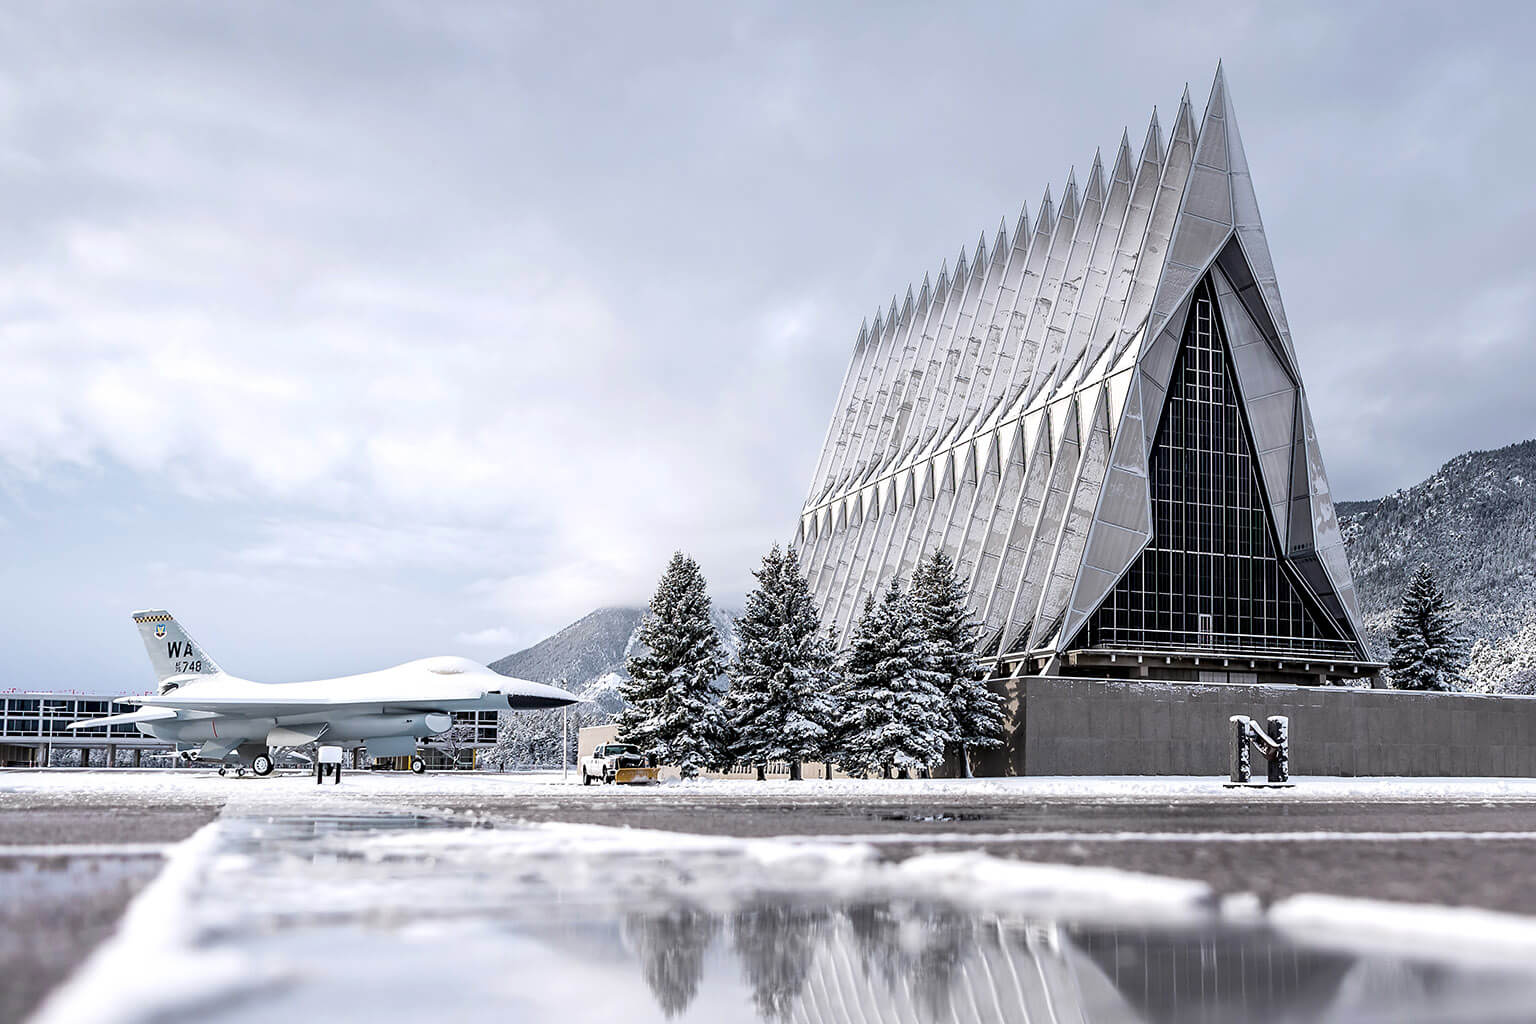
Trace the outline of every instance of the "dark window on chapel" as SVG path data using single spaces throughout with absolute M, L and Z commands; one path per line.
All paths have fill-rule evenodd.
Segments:
M 1315 608 L 1279 557 L 1229 361 L 1222 327 L 1208 280 L 1195 292 L 1149 462 L 1153 540 L 1089 620 L 1073 647 L 1148 650 L 1190 650 L 1347 654 L 1352 649 Z

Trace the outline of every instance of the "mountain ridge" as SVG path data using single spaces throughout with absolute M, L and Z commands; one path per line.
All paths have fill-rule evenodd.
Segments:
M 1497 643 L 1517 632 L 1536 614 L 1536 439 L 1492 449 L 1466 452 L 1447 461 L 1426 479 L 1372 501 L 1339 502 L 1336 508 L 1360 602 L 1368 642 L 1377 658 L 1385 661 L 1390 620 L 1410 576 L 1420 563 L 1430 566 L 1450 600 L 1456 604 L 1464 635 L 1472 642 Z
M 564 686 L 580 696 L 606 703 L 611 693 L 616 700 L 619 685 L 629 678 L 624 666 L 627 658 L 642 648 L 637 633 L 647 611 L 644 607 L 609 606 L 597 609 L 535 644 L 490 663 L 490 669 L 505 675 Z M 735 610 L 715 607 L 711 613 L 727 659 L 734 658 L 735 644 L 733 629 Z

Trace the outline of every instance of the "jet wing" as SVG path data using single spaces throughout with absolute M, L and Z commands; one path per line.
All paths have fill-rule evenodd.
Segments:
M 384 710 L 421 711 L 499 710 L 509 707 L 505 696 L 470 696 L 379 698 L 375 699 L 262 696 L 177 696 L 129 698 L 125 700 L 170 712 L 164 717 L 173 717 L 176 710 L 209 712 L 231 717 L 274 717 L 336 711 L 370 713 Z
M 77 729 L 142 723 L 177 718 L 177 711 L 171 708 L 161 707 L 152 707 L 137 711 L 95 719 L 72 722 L 65 727 L 71 730 Z
M 357 695 L 319 696 L 292 696 L 270 692 L 258 692 L 229 695 L 186 693 L 175 691 L 162 695 L 119 698 L 117 702 L 155 708 L 201 711 L 241 717 L 274 717 L 336 710 L 371 711 L 390 709 L 421 711 L 521 710 L 568 705 L 578 700 L 572 695 L 552 686 L 520 680 L 508 680 L 509 685 L 497 690 L 470 688 L 447 692 L 425 693 L 405 688 L 373 694 L 362 700 Z M 262 686 L 263 691 L 279 688 Z

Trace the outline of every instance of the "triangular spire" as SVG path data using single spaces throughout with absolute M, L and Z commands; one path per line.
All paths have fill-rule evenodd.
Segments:
M 1296 364 L 1286 316 L 1280 297 L 1274 268 L 1258 207 L 1257 201 L 1238 127 L 1236 114 L 1222 68 L 1218 65 L 1215 88 L 1220 87 L 1226 115 L 1224 120 L 1236 234 L 1270 318 L 1275 327 L 1292 366 Z
M 1192 118 L 1191 101 L 1188 86 L 1186 82 L 1176 117 L 1172 139 L 1177 140 L 1181 138 L 1192 141 L 1194 137 L 1194 126 Z M 1170 142 L 1171 149 L 1174 142 Z
M 1225 118 L 1225 85 L 1223 71 L 1219 61 L 1204 116 L 1205 119 L 1214 118 Z
M 1040 212 L 1036 226 L 1036 234 L 1042 237 L 1047 243 L 1054 228 L 1055 220 L 1055 210 L 1049 185 L 1047 185 L 1040 206 Z
M 1229 239 L 1233 223 L 1232 191 L 1227 163 L 1225 86 L 1218 71 L 1197 137 L 1194 133 L 1187 85 L 1182 99 L 1171 150 L 1181 151 L 1186 139 L 1194 142 L 1187 180 L 1184 184 L 1161 278 L 1152 307 L 1148 338 L 1157 338 L 1165 324 L 1177 332 L 1181 325 L 1167 323 L 1176 303 L 1183 302 L 1200 277 L 1212 265 Z M 1166 189 L 1175 162 L 1171 155 L 1163 181 Z
M 975 256 L 973 262 L 973 269 L 978 271 L 986 267 L 989 261 L 986 246 L 985 232 L 983 231 L 979 236 Z
M 1163 144 L 1162 135 L 1157 108 L 1154 106 L 1142 149 L 1140 158 L 1140 162 L 1153 161 L 1160 169 L 1164 161 L 1166 155 Z
M 1069 170 L 1069 175 L 1063 195 L 1060 217 L 1075 219 L 1077 214 L 1078 204 L 1078 194 L 1074 168 Z
M 1002 260 L 1009 249 L 1009 242 L 1005 217 L 1000 222 L 993 248 L 993 256 L 994 262 Z
M 1029 242 L 1029 233 L 1030 227 L 1026 202 L 1021 208 L 1016 224 L 1014 235 L 1014 245 L 1023 249 L 1027 249 Z
M 932 288 L 929 275 L 925 273 L 918 295 L 918 309 L 926 311 L 932 297 Z
M 1123 129 L 1122 136 L 1117 152 L 1116 159 L 1110 175 L 1112 181 L 1131 181 L 1134 170 L 1133 164 L 1134 160 L 1129 141 L 1128 130 Z
M 1102 200 L 1105 189 L 1101 152 L 1097 148 L 1089 171 L 1088 182 L 1084 192 L 1084 205 Z
M 1218 69 L 1203 116 L 1195 156 L 1195 164 L 1224 178 L 1228 170 L 1228 151 L 1225 126 L 1226 110 L 1224 81 Z M 1219 211 L 1221 221 L 1231 223 L 1230 196 L 1223 183 L 1227 209 Z
M 1166 321 L 1170 305 L 1179 302 L 1195 284 L 1194 275 L 1188 272 L 1177 275 L 1177 280 L 1170 279 L 1169 266 L 1170 242 L 1178 223 L 1177 215 L 1192 164 L 1194 129 L 1187 86 L 1177 112 L 1147 230 L 1123 316 L 1122 345 L 1136 337 L 1135 328 L 1150 311 L 1151 320 L 1142 338 L 1143 350 L 1155 342 Z

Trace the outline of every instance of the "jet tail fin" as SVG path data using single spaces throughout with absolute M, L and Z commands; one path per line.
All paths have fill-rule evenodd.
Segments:
M 176 676 L 217 674 L 222 670 L 190 636 L 171 614 L 163 610 L 147 610 L 133 613 L 133 619 L 144 641 L 162 693 L 167 692 L 166 681 Z

